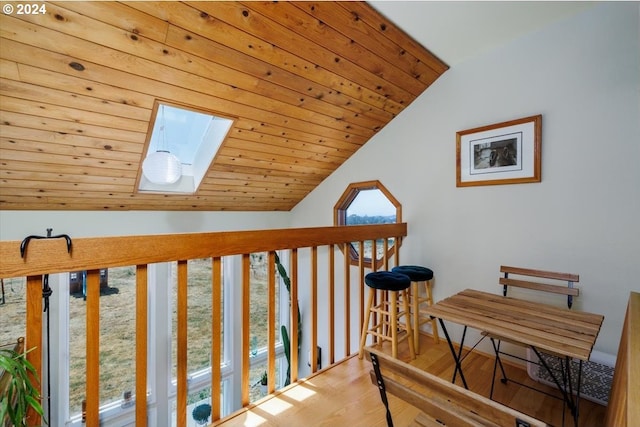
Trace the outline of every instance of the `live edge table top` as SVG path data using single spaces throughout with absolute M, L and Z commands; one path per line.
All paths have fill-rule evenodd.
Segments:
M 532 347 L 583 360 L 588 360 L 605 317 L 600 315 L 557 307 L 542 303 L 529 301 L 468 289 L 440 301 L 424 310 L 431 316 L 463 325 L 512 340 Z

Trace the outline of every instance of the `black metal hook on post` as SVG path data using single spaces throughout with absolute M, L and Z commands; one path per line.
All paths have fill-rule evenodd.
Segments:
M 63 238 L 66 240 L 67 248 L 67 252 L 71 254 L 72 245 L 72 241 L 71 237 L 66 234 L 64 234 L 53 236 L 51 235 L 53 228 L 47 228 L 47 236 L 31 235 L 26 237 L 21 243 L 20 248 L 21 258 L 25 257 L 26 250 L 29 243 L 32 239 L 47 239 L 51 238 L 54 239 L 59 238 Z

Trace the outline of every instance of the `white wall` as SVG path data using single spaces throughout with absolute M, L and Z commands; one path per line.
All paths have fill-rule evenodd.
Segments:
M 497 278 L 501 264 L 575 273 L 579 273 L 581 293 L 574 308 L 605 314 L 605 321 L 595 349 L 612 354 L 616 353 L 629 291 L 640 290 L 640 153 L 640 86 L 639 3 L 605 3 L 451 68 L 409 107 L 293 210 L 293 227 L 331 224 L 333 206 L 350 182 L 379 179 L 403 205 L 403 220 L 408 223 L 409 235 L 401 249 L 401 262 L 427 265 L 435 271 L 435 299 L 441 299 L 467 287 L 499 293 Z M 542 113 L 542 183 L 461 188 L 455 187 L 455 135 L 456 131 Z
M 101 212 L 83 211 L 0 211 L 0 240 L 21 240 L 29 234 L 46 235 L 46 228 L 53 228 L 53 234 L 65 233 L 73 237 L 94 237 L 175 233 L 230 231 L 277 228 L 288 227 L 291 214 L 287 212 L 189 212 L 167 211 L 154 212 L 132 211 Z

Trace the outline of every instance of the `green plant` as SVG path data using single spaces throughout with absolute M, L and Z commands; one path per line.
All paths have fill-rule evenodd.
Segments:
M 291 372 L 291 361 L 290 342 L 286 326 L 281 324 L 281 332 L 283 344 L 284 351 L 288 366 L 287 367 L 286 377 L 284 385 L 286 386 L 290 384 Z
M 211 413 L 211 406 L 206 403 L 195 406 L 192 412 L 192 416 L 195 421 L 199 423 L 203 423 L 207 422 Z
M 264 386 L 267 386 L 268 382 L 268 375 L 266 371 L 264 371 L 262 375 L 260 380 L 260 384 Z
M 291 358 L 290 341 L 287 329 L 285 325 L 281 325 L 281 333 L 285 355 L 288 365 L 284 386 L 290 385 L 291 371 Z M 286 270 L 281 263 L 277 252 L 274 252 L 275 256 L 275 263 L 279 274 L 282 279 L 289 294 L 289 303 L 291 306 L 291 282 Z M 298 305 L 297 316 L 298 328 L 297 332 L 298 342 L 298 355 L 301 347 L 302 337 L 302 322 L 300 310 Z
M 13 426 L 26 426 L 26 419 L 27 412 L 30 407 L 39 415 L 43 417 L 43 409 L 39 401 L 40 395 L 37 385 L 39 381 L 36 370 L 26 357 L 26 352 L 18 352 L 12 349 L 2 349 L 0 352 L 0 371 L 2 374 L 0 377 L 0 390 L 1 394 L 0 405 L 0 423 L 8 419 Z M 32 375 L 37 383 L 32 382 Z

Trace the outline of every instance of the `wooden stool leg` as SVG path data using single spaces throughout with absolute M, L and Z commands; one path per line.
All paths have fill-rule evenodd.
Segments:
M 397 292 L 390 292 L 391 296 L 390 304 L 388 308 L 390 317 L 390 321 L 392 348 L 392 357 L 397 358 L 398 343 L 397 334 L 397 329 L 398 325 L 397 320 L 398 309 L 397 304 Z
M 416 353 L 419 354 L 419 342 L 420 320 L 420 311 L 419 304 L 420 306 L 419 291 L 418 282 L 412 282 L 411 287 L 411 310 L 412 322 L 413 334 L 414 348 Z
M 437 345 L 439 342 L 439 336 L 437 322 L 435 318 L 433 318 L 432 320 L 431 318 L 432 328 L 432 332 L 434 340 L 434 341 Z M 427 302 L 429 306 L 433 305 L 433 302 L 431 286 L 431 281 L 426 281 L 426 286 Z
M 385 319 L 385 314 L 376 311 L 374 314 L 374 324 L 379 325 L 379 329 L 377 330 L 382 336 L 387 337 L 392 336 L 389 330 L 390 326 L 390 318 L 388 314 L 387 314 Z M 389 295 L 389 291 L 385 290 L 381 290 L 375 294 L 377 295 L 375 296 L 373 306 L 375 307 L 384 309 L 384 307 L 388 307 Z
M 413 337 L 411 324 L 410 319 L 410 315 L 408 297 L 408 293 L 406 289 L 402 291 L 404 296 L 402 297 L 403 301 L 405 321 L 405 325 L 407 336 L 407 340 L 409 345 L 410 355 L 412 360 L 415 359 L 416 355 L 414 343 L 412 337 Z
M 364 354 L 363 351 L 368 333 L 368 327 L 370 319 L 372 306 L 375 293 L 375 289 L 369 288 L 369 292 L 368 297 L 364 319 L 360 343 L 359 353 L 358 358 L 362 359 Z

